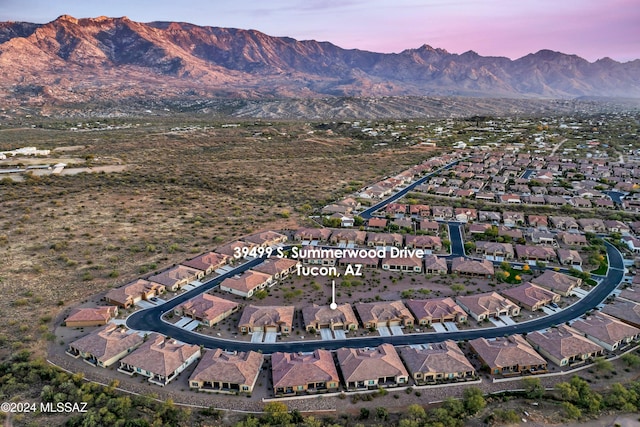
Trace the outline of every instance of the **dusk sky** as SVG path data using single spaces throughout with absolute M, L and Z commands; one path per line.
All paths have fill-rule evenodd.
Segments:
M 65 13 L 78 18 L 104 16 L 116 17 L 127 16 L 134 21 L 182 21 L 199 25 L 255 29 L 273 36 L 288 36 L 300 40 L 328 41 L 344 48 L 354 48 L 380 52 L 398 52 L 426 44 L 457 53 L 473 50 L 482 55 L 503 56 L 515 59 L 542 49 L 549 49 L 577 55 L 591 61 L 607 56 L 622 62 L 640 58 L 640 2 L 636 0 L 357 0 L 224 0 L 110 0 L 106 1 L 78 0 L 53 1 L 49 0 L 0 0 L 0 21 L 48 22 Z

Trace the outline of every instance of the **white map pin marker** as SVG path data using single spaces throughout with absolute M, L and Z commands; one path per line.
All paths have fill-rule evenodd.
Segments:
M 329 307 L 330 307 L 331 310 L 336 310 L 338 305 L 337 304 L 335 301 L 335 280 L 332 280 L 332 302 Z

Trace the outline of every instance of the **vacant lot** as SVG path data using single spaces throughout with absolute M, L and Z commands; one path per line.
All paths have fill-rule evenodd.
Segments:
M 146 119 L 117 122 L 114 118 L 92 126 L 92 132 L 72 132 L 69 123 L 43 123 L 35 127 L 4 128 L 0 132 L 0 150 L 32 145 L 42 149 L 73 147 L 73 156 L 85 159 L 88 165 L 127 164 L 125 172 L 38 177 L 27 177 L 21 182 L 0 179 L 0 280 L 3 290 L 0 311 L 12 314 L 0 317 L 0 343 L 9 342 L 14 348 L 31 347 L 41 338 L 53 339 L 50 333 L 52 321 L 63 309 L 145 273 L 167 267 L 233 238 L 261 229 L 295 228 L 304 223 L 309 212 L 362 185 L 415 164 L 432 155 L 429 150 L 408 148 L 391 140 L 386 146 L 376 146 L 365 138 L 353 140 L 301 123 L 240 123 L 239 127 L 221 127 L 222 123 L 205 122 L 188 119 L 163 122 Z M 64 150 L 55 150 L 49 160 L 68 155 Z

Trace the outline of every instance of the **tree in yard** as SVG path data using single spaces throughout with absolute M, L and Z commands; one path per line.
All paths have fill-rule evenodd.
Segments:
M 265 405 L 264 409 L 265 415 L 265 420 L 268 424 L 275 425 L 285 425 L 291 422 L 292 418 L 291 414 L 288 413 L 288 409 L 287 405 L 281 402 L 270 402 Z
M 537 399 L 542 397 L 545 393 L 545 389 L 541 382 L 539 378 L 528 377 L 523 379 L 523 383 L 526 397 L 532 399 Z
M 581 410 L 571 403 L 569 402 L 564 402 L 563 401 L 562 406 L 565 411 L 565 417 L 569 419 L 577 419 L 581 418 L 582 414 Z
M 634 368 L 640 366 L 640 356 L 636 355 L 632 353 L 625 353 L 621 358 L 629 367 Z
M 451 290 L 455 292 L 457 297 L 457 295 L 458 295 L 465 290 L 465 286 L 461 284 L 455 284 L 451 285 Z
M 594 363 L 595 369 L 604 374 L 607 374 L 613 371 L 613 365 L 608 359 L 607 361 L 604 357 L 600 357 L 596 359 L 595 359 Z
M 486 402 L 480 389 L 476 387 L 470 387 L 464 391 L 463 396 L 463 404 L 465 409 L 469 415 L 474 415 L 486 407 Z
M 416 404 L 411 404 L 407 409 L 407 413 L 411 419 L 417 420 L 422 419 L 424 419 L 426 415 L 426 412 L 424 408 L 420 405 Z
M 376 417 L 384 421 L 388 420 L 389 416 L 389 411 L 384 407 L 377 407 L 376 410 Z

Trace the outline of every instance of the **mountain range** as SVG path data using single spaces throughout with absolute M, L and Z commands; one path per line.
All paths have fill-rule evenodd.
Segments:
M 126 18 L 103 17 L 80 19 L 64 15 L 49 23 L 0 22 L 0 95 L 6 102 L 53 103 L 77 103 L 142 97 L 152 99 L 213 97 L 255 99 L 403 96 L 460 96 L 510 98 L 640 97 L 640 60 L 622 63 L 606 58 L 591 62 L 577 56 L 544 50 L 514 60 L 504 57 L 484 57 L 472 51 L 456 54 L 426 45 L 392 54 L 341 48 L 328 42 L 300 41 L 285 37 L 272 37 L 258 31 L 203 26 L 174 22 L 139 23 Z

